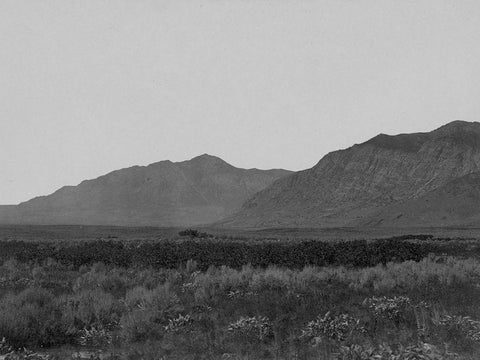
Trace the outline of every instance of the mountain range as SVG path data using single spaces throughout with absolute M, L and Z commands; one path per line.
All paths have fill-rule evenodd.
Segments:
M 266 170 L 236 168 L 217 157 L 205 154 L 187 161 L 179 162 L 163 161 L 144 166 L 136 166 L 115 171 L 95 179 L 84 181 L 77 186 L 66 186 L 50 195 L 38 197 L 15 206 L 0 206 L 0 223 L 19 224 L 77 224 L 100 225 L 183 226 L 210 223 L 223 218 L 238 210 L 248 198 L 290 172 L 282 169 Z
M 480 227 L 480 122 L 454 121 L 430 132 L 394 135 L 381 134 L 363 143 L 327 154 L 312 168 L 294 173 L 286 170 L 239 169 L 216 157 L 205 154 L 187 161 L 177 162 L 163 161 L 146 166 L 137 166 L 116 171 L 92 180 L 87 180 L 76 186 L 65 186 L 51 195 L 39 197 L 15 206 L 0 206 L 0 223 L 37 224 L 77 224 L 183 226 L 206 224 L 222 227 L 253 229 L 278 227 L 315 228 L 338 227 L 402 227 L 445 226 Z

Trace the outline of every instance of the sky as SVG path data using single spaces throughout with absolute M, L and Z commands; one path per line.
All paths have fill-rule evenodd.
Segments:
M 235 166 L 245 168 L 283 168 L 294 170 L 310 168 L 329 152 L 363 142 L 380 133 L 390 134 L 429 131 L 456 119 L 480 121 L 480 0 L 190 0 L 84 0 L 1 0 L 0 7 L 0 204 L 15 204 L 39 195 L 46 195 L 65 185 L 73 185 L 117 169 L 165 160 L 182 161 L 204 153 L 218 156 Z

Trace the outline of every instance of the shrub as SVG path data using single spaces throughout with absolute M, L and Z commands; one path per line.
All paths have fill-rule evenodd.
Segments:
M 234 338 L 242 340 L 246 342 L 250 342 L 263 341 L 267 339 L 271 334 L 271 324 L 267 317 L 253 316 L 255 317 L 242 317 L 237 320 L 229 325 L 227 330 Z
M 364 300 L 363 304 L 369 308 L 374 312 L 375 317 L 380 317 L 388 319 L 397 322 L 404 318 L 407 307 L 411 306 L 411 301 L 408 297 L 404 296 L 400 296 L 390 297 L 382 296 L 384 297 L 374 297 L 368 298 Z
M 61 343 L 65 340 L 65 330 L 61 321 L 61 309 L 56 302 L 55 298 L 51 293 L 44 289 L 32 288 L 28 288 L 17 295 L 9 294 L 0 301 L 0 335 L 6 337 L 8 342 L 14 347 L 33 346 L 46 346 Z
M 165 332 L 165 328 L 170 319 L 175 318 L 179 312 L 183 310 L 178 296 L 172 289 L 169 282 L 152 290 L 148 290 L 143 287 L 137 287 L 128 291 L 125 297 L 125 304 L 127 308 L 127 312 L 122 317 L 120 322 L 122 330 L 122 336 L 128 340 L 136 342 L 158 337 Z
M 342 346 L 335 360 L 369 360 L 373 359 L 384 360 L 448 360 L 455 360 L 460 359 L 458 354 L 450 352 L 447 350 L 442 350 L 428 343 L 419 343 L 421 344 L 406 346 L 408 347 L 401 346 L 396 350 L 385 344 L 376 347 L 370 346 L 364 346 L 355 344 L 348 346 Z
M 85 346 L 93 347 L 106 346 L 111 344 L 112 340 L 112 336 L 110 332 L 104 328 L 100 327 L 95 327 L 93 326 L 89 329 L 84 328 L 80 333 L 78 341 L 80 345 Z
M 140 309 L 136 309 L 122 316 L 120 323 L 121 331 L 121 335 L 127 342 L 142 342 L 148 339 L 159 337 L 163 331 L 163 327 L 156 321 L 154 313 Z
M 434 320 L 435 325 L 442 326 L 447 328 L 451 331 L 457 331 L 459 332 L 468 339 L 476 342 L 480 342 L 480 321 L 475 320 L 468 316 L 454 316 L 445 314 Z
M 344 341 L 355 332 L 363 332 L 364 328 L 360 324 L 359 320 L 347 314 L 342 314 L 334 316 L 328 311 L 323 317 L 319 316 L 316 320 L 310 321 L 302 331 L 300 338 L 303 340 L 310 341 L 314 344 L 319 344 L 322 340 L 322 338 L 326 338 L 339 341 Z
M 81 292 L 66 296 L 62 299 L 63 311 L 63 320 L 69 327 L 71 333 L 75 333 L 75 329 L 81 329 L 95 327 L 109 328 L 118 323 L 122 312 L 121 304 L 111 294 L 107 293 L 100 289 L 94 290 L 82 290 Z
M 5 338 L 4 336 L 0 342 L 0 355 L 4 355 L 9 353 L 13 351 L 13 349 L 7 342 Z
M 128 279 L 124 273 L 123 275 L 121 269 L 115 269 L 107 270 L 103 264 L 95 264 L 90 270 L 84 273 L 76 279 L 72 289 L 76 292 L 84 290 L 90 290 L 101 289 L 105 292 L 118 296 L 124 295 L 128 286 Z
M 169 320 L 168 324 L 164 328 L 167 333 L 177 333 L 184 332 L 190 330 L 190 327 L 193 322 L 193 318 L 189 315 L 188 314 L 184 316 L 180 314 L 177 318 L 171 319 Z

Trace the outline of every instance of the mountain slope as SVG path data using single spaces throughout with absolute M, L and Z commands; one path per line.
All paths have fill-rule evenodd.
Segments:
M 385 226 L 393 227 L 406 226 L 435 226 L 444 225 L 465 227 L 472 226 L 478 227 L 480 224 L 480 173 L 472 173 L 456 179 L 448 183 L 417 198 L 413 198 L 393 204 L 383 209 L 370 217 L 366 223 L 360 223 L 356 225 Z
M 313 168 L 290 175 L 277 181 L 248 200 L 239 212 L 221 222 L 222 225 L 236 227 L 314 227 L 347 226 L 358 224 L 372 224 L 370 217 L 375 216 L 391 205 L 405 200 L 418 198 L 456 179 L 471 173 L 480 171 L 480 123 L 474 123 L 455 121 L 429 133 L 404 134 L 393 136 L 381 134 L 362 144 L 328 154 L 317 163 Z
M 290 173 L 285 170 L 273 170 L 243 169 L 235 168 L 219 158 L 205 154 L 187 161 L 175 163 L 168 161 L 163 161 L 146 166 L 137 166 L 112 172 L 93 180 L 84 181 L 77 186 L 66 186 L 50 195 L 36 198 L 14 207 L 0 207 L 0 223 L 65 224 L 81 224 L 179 226 L 213 222 L 236 211 L 245 200 L 278 179 Z

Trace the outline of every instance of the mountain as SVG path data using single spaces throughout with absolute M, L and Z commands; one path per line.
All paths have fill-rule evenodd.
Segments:
M 480 122 L 454 121 L 431 132 L 425 133 L 402 134 L 393 136 L 381 134 L 364 143 L 327 154 L 313 168 L 298 172 L 278 180 L 249 199 L 237 213 L 223 220 L 221 226 L 251 228 L 282 227 L 399 226 L 423 225 L 440 226 L 473 221 L 480 204 L 476 194 L 480 186 L 478 176 L 469 174 L 480 173 Z
M 0 223 L 43 224 L 133 225 L 170 226 L 186 226 L 214 222 L 238 210 L 244 201 L 276 180 L 291 172 L 279 169 L 272 170 L 244 169 L 236 168 L 217 157 L 205 154 L 186 161 L 180 162 L 162 161 L 146 166 L 136 166 L 112 172 L 93 180 L 84 181 L 77 186 L 66 186 L 47 196 L 38 197 L 15 206 L 0 206 Z
M 448 183 L 417 198 L 413 198 L 388 206 L 377 213 L 371 216 L 366 225 L 396 227 L 403 226 L 409 226 L 413 227 L 418 226 L 435 226 L 444 225 L 464 227 L 478 227 L 480 224 L 480 172 L 465 175 Z

